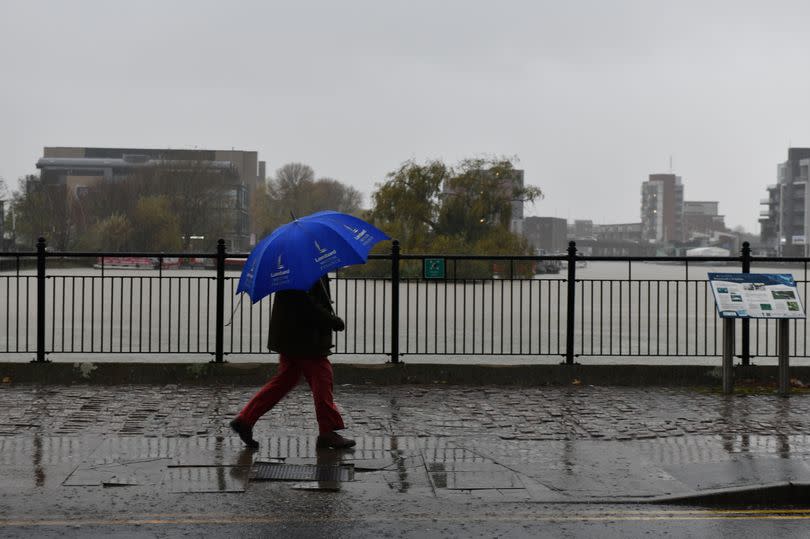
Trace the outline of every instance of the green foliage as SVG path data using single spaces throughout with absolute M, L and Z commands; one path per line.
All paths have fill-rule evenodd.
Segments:
M 30 175 L 20 179 L 19 188 L 12 201 L 11 207 L 16 225 L 17 242 L 30 248 L 34 247 L 39 237 L 46 237 L 50 245 L 59 250 L 67 248 L 70 244 L 73 237 L 73 232 L 68 217 L 68 208 L 65 202 L 67 195 L 66 185 L 44 185 L 38 176 Z
M 131 244 L 136 251 L 176 251 L 181 249 L 181 232 L 178 216 L 172 211 L 170 199 L 164 195 L 139 197 L 133 213 L 133 231 Z
M 532 255 L 533 250 L 525 238 L 510 232 L 512 201 L 532 202 L 542 197 L 542 193 L 536 186 L 522 186 L 511 159 L 468 159 L 452 168 L 440 161 L 430 161 L 423 165 L 410 161 L 387 175 L 386 181 L 379 185 L 372 195 L 373 207 L 366 218 L 394 238 L 398 239 L 403 253 L 449 255 Z M 447 260 L 446 278 L 470 279 L 489 278 L 496 274 L 504 276 L 530 276 L 534 274 L 533 264 L 481 259 L 458 262 Z M 381 277 L 390 275 L 390 262 L 373 262 L 344 269 L 342 275 L 358 277 Z M 399 271 L 403 278 L 418 278 L 423 274 L 422 260 L 402 260 Z M 378 244 L 374 252 L 389 252 L 389 244 Z
M 461 254 L 531 254 L 531 248 L 525 240 L 509 231 L 512 201 L 517 200 L 531 202 L 542 197 L 542 193 L 537 187 L 520 185 L 512 160 L 502 159 L 466 159 L 455 167 L 450 167 L 439 161 L 430 161 L 423 165 L 408 161 L 397 170 L 388 174 L 385 182 L 378 186 L 372 197 L 374 205 L 369 218 L 392 237 L 399 239 L 403 252 L 413 252 Z
M 145 167 L 127 181 L 129 189 L 137 189 L 139 194 L 129 208 L 127 214 L 131 215 L 135 210 L 135 206 L 141 197 L 160 196 L 167 200 L 169 210 L 174 214 L 176 226 L 175 231 L 179 230 L 180 248 L 186 252 L 190 249 L 192 236 L 204 237 L 206 243 L 203 248 L 211 249 L 215 248 L 217 238 L 230 236 L 234 232 L 236 224 L 230 209 L 235 205 L 235 199 L 242 188 L 236 170 L 216 168 L 209 162 L 197 162 L 189 161 L 178 165 L 171 162 L 166 162 L 154 167 Z M 155 237 L 154 242 L 167 241 Z M 163 206 L 159 211 L 166 211 Z
M 126 216 L 119 214 L 113 214 L 93 224 L 89 232 L 84 238 L 86 248 L 93 250 L 111 251 L 118 252 L 129 250 L 130 238 L 133 228 L 129 220 Z
M 409 160 L 397 170 L 388 174 L 387 181 L 380 185 L 372 195 L 373 207 L 371 215 L 372 220 L 392 237 L 398 239 L 403 250 L 411 251 L 426 247 L 432 237 L 439 233 L 438 223 L 441 206 L 441 188 L 444 182 L 452 176 L 452 170 L 440 161 L 431 161 L 424 165 L 419 165 Z

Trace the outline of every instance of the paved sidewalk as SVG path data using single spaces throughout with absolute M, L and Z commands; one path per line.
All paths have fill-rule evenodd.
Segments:
M 0 384 L 0 515 L 5 519 L 71 518 L 114 513 L 146 515 L 228 515 L 267 514 L 269 499 L 274 507 L 301 510 L 313 504 L 323 509 L 393 515 L 406 510 L 458 511 L 494 503 L 594 503 L 656 500 L 726 488 L 793 482 L 810 483 L 810 395 L 800 392 L 787 399 L 768 394 L 725 396 L 708 391 L 662 388 L 568 386 L 534 388 L 434 386 L 337 386 L 335 396 L 345 416 L 348 434 L 359 441 L 355 452 L 316 451 L 313 408 L 306 388 L 299 388 L 257 424 L 255 434 L 262 446 L 255 452 L 246 450 L 226 425 L 256 388 L 200 386 L 37 386 Z M 349 465 L 352 481 L 254 481 L 255 461 L 294 464 Z M 309 490 L 328 490 L 315 499 Z

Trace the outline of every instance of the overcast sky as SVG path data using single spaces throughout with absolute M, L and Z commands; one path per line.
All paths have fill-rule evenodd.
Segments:
M 718 200 L 727 224 L 758 232 L 759 202 L 775 179 L 776 164 L 786 159 L 788 146 L 810 146 L 810 1 L 565 0 L 541 1 L 255 1 L 70 1 L 0 0 L 0 176 L 13 188 L 20 176 L 34 171 L 43 146 L 105 146 L 257 150 L 271 173 L 286 162 L 297 161 L 312 165 L 317 175 L 337 178 L 364 193 L 366 206 L 373 188 L 404 161 L 439 158 L 451 163 L 470 156 L 517 155 L 528 182 L 547 194 L 527 214 L 615 223 L 640 221 L 640 184 L 652 173 L 672 171 L 684 178 L 686 200 Z

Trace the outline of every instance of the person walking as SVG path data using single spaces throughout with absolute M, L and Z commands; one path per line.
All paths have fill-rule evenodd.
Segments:
M 333 331 L 342 331 L 346 328 L 343 320 L 335 314 L 332 308 L 328 276 L 323 276 L 308 291 L 296 290 L 284 290 L 276 292 L 270 322 L 268 348 L 279 353 L 279 366 L 276 375 L 252 397 L 242 410 L 230 423 L 231 428 L 249 448 L 258 448 L 259 444 L 253 437 L 253 427 L 260 417 L 269 411 L 290 391 L 295 387 L 303 374 L 311 389 L 319 431 L 316 446 L 322 448 L 349 448 L 355 445 L 355 441 L 342 436 L 336 431 L 344 429 L 344 422 L 333 400 L 333 368 L 327 357 L 331 352 Z

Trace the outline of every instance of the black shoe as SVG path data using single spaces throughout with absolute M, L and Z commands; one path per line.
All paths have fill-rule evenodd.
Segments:
M 252 427 L 247 425 L 239 419 L 235 419 L 230 422 L 230 426 L 233 431 L 239 435 L 240 439 L 244 442 L 247 447 L 254 449 L 259 448 L 259 443 L 253 438 L 252 431 Z
M 320 448 L 347 449 L 353 447 L 356 443 L 354 440 L 343 437 L 335 431 L 329 433 L 320 435 L 317 438 L 315 447 Z

